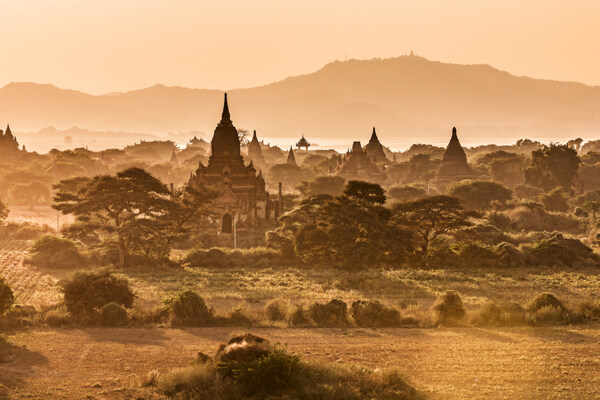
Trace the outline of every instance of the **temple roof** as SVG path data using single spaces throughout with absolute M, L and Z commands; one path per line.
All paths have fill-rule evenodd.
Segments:
M 450 141 L 444 153 L 443 158 L 443 163 L 452 162 L 458 162 L 466 164 L 467 160 L 466 154 L 463 149 L 461 145 L 457 135 L 457 131 L 455 127 L 453 127 L 452 134 Z
M 292 146 L 290 146 L 290 150 L 289 151 L 287 160 L 287 164 L 290 164 L 297 165 L 295 158 L 295 157 Z
M 384 151 L 383 147 L 378 138 L 376 132 L 375 127 L 373 127 L 372 135 L 368 143 L 365 147 L 365 149 L 370 157 L 374 158 L 377 163 L 382 163 L 388 161 Z
M 222 118 L 215 130 L 211 142 L 211 158 L 240 158 L 240 145 L 238 133 L 231 120 L 230 115 L 227 98 L 227 94 L 225 92 L 224 99 L 224 103 L 223 107 Z
M 310 144 L 305 138 L 303 133 L 301 139 L 297 142 L 296 146 L 299 147 L 306 147 L 310 146 Z

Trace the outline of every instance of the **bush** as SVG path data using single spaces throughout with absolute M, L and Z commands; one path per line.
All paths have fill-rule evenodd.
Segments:
M 545 211 L 542 206 L 537 203 L 523 204 L 511 210 L 504 212 L 510 217 L 513 222 L 513 229 L 516 231 L 545 231 L 550 232 L 557 231 L 575 234 L 581 233 L 585 231 L 581 222 L 577 217 L 561 213 L 550 213 Z
M 549 192 L 540 196 L 540 201 L 548 211 L 561 212 L 566 212 L 569 208 L 568 202 L 566 197 L 563 192 L 559 187 Z
M 45 268 L 80 268 L 86 264 L 85 259 L 80 253 L 73 241 L 55 236 L 48 235 L 41 238 L 34 243 L 30 250 L 31 254 L 29 261 L 33 264 Z
M 262 267 L 288 265 L 293 260 L 289 256 L 285 256 L 279 251 L 273 248 L 259 247 L 247 249 L 212 248 L 207 250 L 203 249 L 196 249 L 187 254 L 183 261 L 186 264 L 191 267 Z
M 75 316 L 95 316 L 103 306 L 109 303 L 114 302 L 127 308 L 132 307 L 135 297 L 131 289 L 127 280 L 116 276 L 107 271 L 101 271 L 97 272 L 78 272 L 69 280 L 62 283 L 62 290 L 64 294 L 64 302 L 69 312 Z
M 213 310 L 208 308 L 203 298 L 194 292 L 192 291 L 185 291 L 175 298 L 167 301 L 173 313 L 176 323 L 187 326 L 201 326 L 209 324 L 213 318 Z
M 310 319 L 309 312 L 301 305 L 299 305 L 291 312 L 289 317 L 289 321 L 292 326 L 306 326 L 310 324 Z
M 506 303 L 499 306 L 494 303 L 488 303 L 480 308 L 473 319 L 473 324 L 480 326 L 515 326 L 525 324 L 525 311 L 518 303 Z
M 155 372 L 148 382 L 156 382 L 159 390 L 168 395 L 180 398 L 204 398 L 214 400 L 265 399 L 313 399 L 346 400 L 389 399 L 407 400 L 423 398 L 418 392 L 407 384 L 403 377 L 396 371 L 375 372 L 364 368 L 348 368 L 311 364 L 302 361 L 299 356 L 291 354 L 279 346 L 271 346 L 267 340 L 251 334 L 247 334 L 230 339 L 228 343 L 221 345 L 213 362 L 194 363 L 184 368 L 176 368 L 170 373 L 156 377 Z
M 266 304 L 265 309 L 265 313 L 268 320 L 273 321 L 285 321 L 288 314 L 289 308 L 289 303 L 283 300 L 279 299 L 275 299 Z
M 507 267 L 517 267 L 522 266 L 525 262 L 525 257 L 523 253 L 516 247 L 510 243 L 504 242 L 499 244 L 496 248 L 500 265 Z
M 14 302 L 14 296 L 11 288 L 6 282 L 4 277 L 0 276 L 0 316 L 2 315 L 10 309 Z
M 397 326 L 402 324 L 402 319 L 399 311 L 396 309 L 388 307 L 376 300 L 367 301 L 359 300 L 352 303 L 351 310 L 351 315 L 358 326 L 363 327 L 388 327 Z
M 474 266 L 479 267 L 496 265 L 498 258 L 498 256 L 493 247 L 481 242 L 464 242 L 460 243 L 456 243 L 450 246 L 451 250 L 458 254 L 463 265 L 464 266 Z
M 54 327 L 61 327 L 69 325 L 72 321 L 72 315 L 68 311 L 65 306 L 61 306 L 54 309 L 47 311 L 44 317 L 44 322 L 48 325 Z
M 112 302 L 103 306 L 100 311 L 99 318 L 99 322 L 101 326 L 109 327 L 124 326 L 128 324 L 129 322 L 127 311 L 124 307 L 114 302 Z
M 512 222 L 510 218 L 506 215 L 500 212 L 493 212 L 487 215 L 487 219 L 490 225 L 494 226 L 499 229 L 506 231 L 510 230 L 512 226 Z
M 560 300 L 550 293 L 540 293 L 527 305 L 528 317 L 533 324 L 547 323 L 549 324 L 554 323 L 564 323 L 568 322 L 568 316 L 567 309 Z
M 585 245 L 577 239 L 564 238 L 562 234 L 556 233 L 548 239 L 543 239 L 528 251 L 528 262 L 535 265 L 571 267 L 595 264 L 598 257 L 594 254 L 592 249 Z
M 453 184 L 448 190 L 448 195 L 459 198 L 467 209 L 482 210 L 490 207 L 492 202 L 504 203 L 512 198 L 512 191 L 497 182 L 487 181 L 466 180 Z
M 324 304 L 318 303 L 314 303 L 309 307 L 308 312 L 311 319 L 317 326 L 345 326 L 348 324 L 347 313 L 347 305 L 344 301 L 337 299 L 333 299 Z
M 434 315 L 435 324 L 454 325 L 460 322 L 464 318 L 466 311 L 458 292 L 451 290 L 440 295 L 433 307 Z
M 36 240 L 43 236 L 55 231 L 47 225 L 40 225 L 27 222 L 20 223 L 10 222 L 0 227 L 0 238 L 7 240 Z
M 577 311 L 584 319 L 589 320 L 593 320 L 597 321 L 600 320 L 600 300 L 584 300 L 577 305 Z

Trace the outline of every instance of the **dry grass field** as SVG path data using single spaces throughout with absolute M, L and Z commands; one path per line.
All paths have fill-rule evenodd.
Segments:
M 348 363 L 364 365 L 374 368 L 398 367 L 413 385 L 430 399 L 588 399 L 600 397 L 600 332 L 596 324 L 576 327 L 489 329 L 462 328 L 444 329 L 294 329 L 256 328 L 252 331 L 273 341 L 287 344 L 290 351 L 298 353 L 307 359 L 336 363 Z M 192 360 L 199 350 L 213 355 L 219 343 L 241 329 L 221 328 L 165 329 L 157 328 L 106 328 L 53 330 L 36 329 L 15 334 L 9 338 L 17 356 L 14 361 L 0 366 L 0 382 L 4 387 L 4 397 L 11 399 L 146 399 L 156 395 L 140 385 L 147 373 L 155 369 L 163 372 Z
M 191 328 L 181 329 L 159 326 L 120 328 L 47 328 L 41 325 L 9 333 L 10 357 L 0 367 L 0 399 L 137 399 L 156 398 L 156 393 L 140 385 L 149 371 L 156 369 L 163 372 L 191 361 L 199 350 L 212 355 L 219 344 L 235 333 L 249 331 L 287 345 L 289 350 L 311 360 L 363 365 L 373 368 L 397 367 L 429 399 L 457 399 L 600 398 L 600 332 L 598 324 L 544 327 L 487 328 L 466 327 L 442 329 L 429 327 L 413 328 L 366 329 L 284 328 L 260 322 L 251 327 Z M 594 269 L 564 271 L 543 269 L 427 270 L 403 269 L 350 272 L 311 268 L 174 268 L 148 270 L 122 270 L 117 272 L 130 280 L 138 296 L 134 307 L 137 311 L 151 309 L 161 304 L 161 300 L 187 289 L 196 290 L 219 314 L 241 306 L 260 321 L 264 306 L 271 299 L 283 298 L 297 304 L 339 298 L 349 302 L 358 299 L 378 299 L 425 320 L 437 295 L 450 288 L 459 291 L 470 313 L 489 300 L 512 300 L 524 304 L 536 294 L 545 291 L 552 292 L 569 305 L 600 294 L 600 279 Z M 60 302 L 59 280 L 73 274 L 68 270 L 43 270 L 24 263 L 28 246 L 26 242 L 3 243 L 0 252 L 0 272 L 14 289 L 17 303 L 32 305 L 39 309 Z

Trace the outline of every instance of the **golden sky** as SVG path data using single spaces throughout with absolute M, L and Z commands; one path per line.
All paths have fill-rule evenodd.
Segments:
M 395 57 L 412 51 L 431 60 L 461 63 L 486 63 L 515 74 L 600 85 L 600 1 L 596 0 L 394 0 L 333 1 L 239 0 L 233 1 L 171 0 L 0 0 L 0 85 L 15 81 L 32 81 L 95 93 L 136 89 L 159 83 L 191 87 L 227 89 L 265 84 L 289 76 L 312 72 L 334 59 L 354 58 Z

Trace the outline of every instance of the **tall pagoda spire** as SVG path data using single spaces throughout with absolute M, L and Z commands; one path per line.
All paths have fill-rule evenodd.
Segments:
M 377 136 L 375 126 L 373 128 L 372 135 L 370 139 L 370 141 L 377 141 L 377 142 L 379 141 Z
M 230 124 L 232 122 L 230 116 L 230 115 L 227 98 L 227 93 L 225 93 L 224 96 L 224 102 L 222 114 L 221 124 L 224 125 Z
M 287 160 L 287 164 L 297 165 L 295 158 L 295 156 L 293 151 L 293 147 L 291 145 L 289 151 Z

